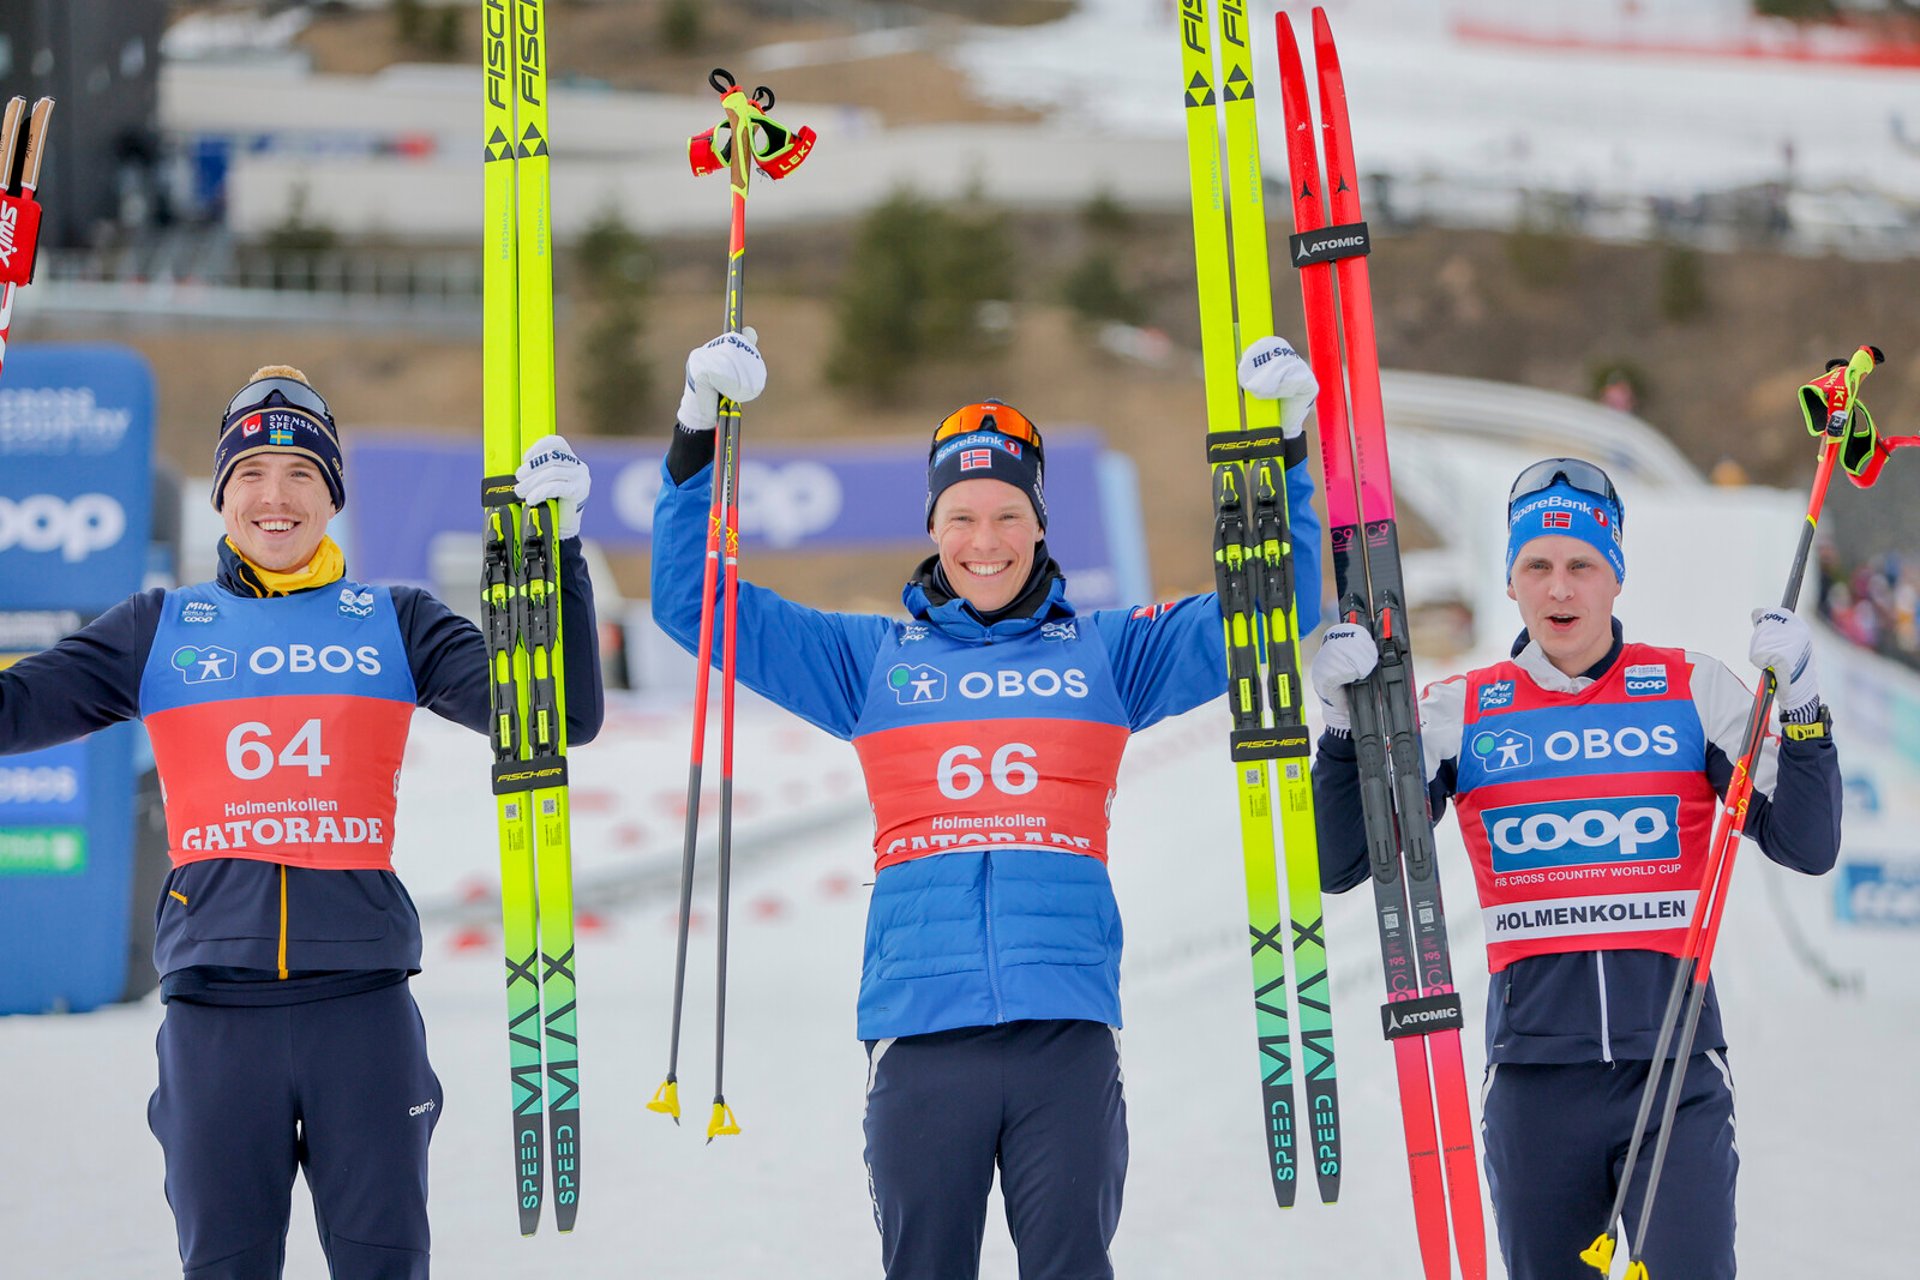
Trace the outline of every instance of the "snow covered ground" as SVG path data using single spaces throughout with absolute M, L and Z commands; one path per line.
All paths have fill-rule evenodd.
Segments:
M 612 1276 L 831 1279 L 879 1273 L 859 1148 L 864 1059 L 852 1033 L 870 834 L 850 749 L 752 702 L 743 709 L 727 1089 L 744 1134 L 703 1147 L 699 1122 L 711 1065 L 711 917 L 696 937 L 681 1074 L 693 1124 L 679 1129 L 643 1109 L 665 1066 L 673 957 L 672 900 L 687 733 L 684 709 L 619 703 L 600 742 L 576 753 L 581 939 L 584 1194 L 577 1232 L 519 1240 L 511 1204 L 499 939 L 486 925 L 494 848 L 480 740 L 423 717 L 411 748 L 401 804 L 399 863 L 427 914 L 427 970 L 414 983 L 447 1097 L 432 1156 L 436 1272 L 463 1280 Z M 1143 734 L 1129 755 L 1115 812 L 1112 866 L 1127 924 L 1125 1063 L 1133 1144 L 1127 1206 L 1114 1258 L 1122 1276 L 1306 1275 L 1391 1280 L 1414 1274 L 1411 1222 L 1388 1051 L 1372 1029 L 1381 979 L 1365 893 L 1328 904 L 1348 1168 L 1341 1204 L 1275 1211 L 1265 1188 L 1232 789 L 1220 747 L 1226 718 L 1217 704 Z M 1458 47 L 1431 5 L 1373 0 L 1335 7 L 1360 143 L 1370 163 L 1659 191 L 1675 171 L 1730 182 L 1775 177 L 1789 139 L 1806 176 L 1837 179 L 1870 170 L 1884 187 L 1920 193 L 1920 168 L 1889 149 L 1888 114 L 1920 99 L 1914 74 Z M 1920 935 L 1843 931 L 1832 924 L 1829 884 L 1789 879 L 1745 847 L 1716 965 L 1740 1091 L 1742 1266 L 1748 1276 L 1896 1277 L 1912 1271 L 1903 1225 L 1920 1178 L 1920 1112 L 1911 1094 L 1920 994 L 1911 976 Z M 0 1164 L 0 1275 L 63 1280 L 134 1280 L 178 1274 L 158 1148 L 144 1126 L 160 1007 L 154 1000 L 83 1016 L 0 1019 L 0 1074 L 15 1101 Z M 1797 500 L 1750 492 L 1633 501 L 1625 618 L 1636 634 L 1740 657 L 1748 605 L 1777 598 Z M 972 46 L 968 63 L 1014 92 L 1100 113 L 1112 127 L 1172 134 L 1166 0 L 1090 0 L 1075 19 Z M 1849 821 L 1849 839 L 1912 854 L 1920 780 L 1879 738 L 1850 731 L 1842 708 L 1842 754 L 1868 764 L 1882 811 Z M 1483 986 L 1478 919 L 1452 821 L 1441 830 L 1457 967 L 1476 1029 Z M 1483 444 L 1454 452 L 1459 508 L 1492 510 L 1516 459 Z M 1841 996 L 1785 950 L 1782 912 L 1858 990 Z M 298 1193 L 287 1275 L 312 1280 L 325 1272 Z M 1012 1253 L 998 1219 L 989 1221 L 984 1276 L 1013 1276 Z M 1904 677 L 1879 672 L 1845 682 L 1863 710 Z M 1504 641 L 1504 601 L 1481 602 L 1487 648 Z
M 825 1280 L 879 1272 L 860 1151 L 864 1057 L 851 1032 L 871 834 L 847 747 L 756 702 L 741 712 L 741 865 L 736 876 L 726 1087 L 744 1134 L 704 1147 L 700 1124 L 711 1068 L 711 924 L 703 912 L 692 964 L 681 1074 L 692 1123 L 679 1129 L 643 1108 L 664 1070 L 673 955 L 672 891 L 687 734 L 685 711 L 620 703 L 601 741 L 577 752 L 581 902 L 597 923 L 581 937 L 585 1184 L 578 1230 L 519 1240 L 511 1200 L 499 939 L 483 897 L 494 857 L 481 742 L 424 716 L 417 727 L 401 801 L 399 861 L 428 915 L 426 972 L 415 981 L 446 1100 L 432 1155 L 436 1272 L 471 1280 L 618 1275 Z M 1331 901 L 1328 916 L 1349 1165 L 1341 1204 L 1274 1210 L 1264 1181 L 1232 788 L 1219 746 L 1226 718 L 1217 704 L 1142 734 L 1129 754 L 1114 815 L 1113 871 L 1128 927 L 1124 1053 L 1133 1140 L 1128 1202 L 1114 1258 L 1122 1276 L 1323 1275 L 1385 1280 L 1413 1274 L 1413 1242 L 1389 1053 L 1373 1030 L 1380 968 L 1365 893 Z M 1920 1177 L 1920 1113 L 1910 1097 L 1920 998 L 1909 978 L 1915 935 L 1836 931 L 1826 882 L 1792 881 L 1746 847 L 1717 964 L 1740 1090 L 1742 1264 L 1748 1276 L 1896 1277 L 1910 1270 L 1899 1224 Z M 0 1020 L 0 1073 L 16 1099 L 0 1184 L 0 1273 L 65 1280 L 121 1280 L 177 1274 L 158 1149 L 144 1126 L 160 1007 L 152 1000 L 87 1016 Z M 1747 602 L 1775 597 L 1792 536 L 1793 495 L 1745 494 L 1706 509 L 1698 492 L 1631 504 L 1629 622 L 1637 633 L 1739 656 Z M 1442 827 L 1456 961 L 1476 1029 L 1484 985 L 1478 920 L 1454 823 Z M 1884 812 L 1851 834 L 1905 848 L 1920 783 L 1876 742 L 1846 734 L 1842 750 L 1873 761 Z M 1753 558 L 1721 562 L 1723 588 L 1707 596 L 1674 531 L 1706 510 L 1723 545 L 1754 538 Z M 1783 949 L 1783 909 L 1835 970 L 1862 979 L 1859 993 L 1840 997 Z M 1514 468 L 1475 453 L 1460 505 L 1484 502 Z M 289 1277 L 325 1275 L 304 1208 L 290 1238 Z M 1013 1256 L 996 1211 L 988 1230 L 984 1276 L 1012 1277 Z M 1469 1071 L 1482 1064 L 1477 1034 L 1468 1040 Z M 1498 645 L 1506 615 L 1485 631 Z

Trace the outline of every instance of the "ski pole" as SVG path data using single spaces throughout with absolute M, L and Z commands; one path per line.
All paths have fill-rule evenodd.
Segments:
M 1580 1256 L 1598 1271 L 1610 1275 L 1620 1225 L 1637 1158 L 1673 1043 L 1673 1066 L 1637 1225 L 1628 1246 L 1626 1280 L 1649 1280 L 1641 1258 L 1695 1034 L 1707 994 L 1711 965 L 1738 844 L 1749 809 L 1756 760 L 1763 745 L 1777 682 L 1771 670 L 1763 673 L 1744 731 L 1742 753 L 1733 771 L 1710 842 L 1708 859 L 1661 1023 L 1616 1196 L 1604 1231 Z M 1833 362 L 1826 376 L 1800 389 L 1810 429 L 1821 437 L 1821 449 L 1803 526 L 1780 607 L 1790 610 L 1796 605 L 1823 503 L 1836 462 L 1856 420 L 1858 385 L 1884 357 L 1877 348 L 1862 345 L 1849 360 Z
M 0 120 L 0 365 L 4 360 L 17 288 L 32 281 L 36 264 L 41 207 L 36 198 L 43 163 L 54 100 L 44 96 L 28 111 L 25 97 L 11 97 Z
M 740 1132 L 723 1090 L 726 985 L 732 834 L 732 801 L 738 580 L 740 405 L 723 396 L 719 400 L 717 473 L 712 493 L 696 660 L 697 673 L 684 838 L 669 1071 L 647 1107 L 679 1119 L 677 1071 L 701 797 L 706 724 L 715 627 L 715 583 L 721 583 L 720 627 L 722 704 L 718 866 L 715 1090 L 707 1138 Z M 749 95 L 724 68 L 709 75 L 709 85 L 719 93 L 725 122 L 690 139 L 689 160 L 695 177 L 727 168 L 732 191 L 725 303 L 725 331 L 736 334 L 744 329 L 745 212 L 751 174 L 755 167 L 774 180 L 785 176 L 807 158 L 816 136 L 811 128 L 790 131 L 764 114 L 775 104 L 772 91 L 761 85 Z

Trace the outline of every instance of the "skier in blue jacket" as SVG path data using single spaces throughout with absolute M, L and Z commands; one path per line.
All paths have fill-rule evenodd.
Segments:
M 484 733 L 490 720 L 488 664 L 480 631 L 422 589 L 355 583 L 326 527 L 347 500 L 339 433 L 326 403 L 297 369 L 272 365 L 258 371 L 227 405 L 215 451 L 212 501 L 226 524 L 215 581 L 137 593 L 62 641 L 0 673 L 0 753 L 38 749 L 138 716 L 150 734 L 165 799 L 172 866 L 158 901 L 154 957 L 167 1010 L 157 1039 L 159 1081 L 148 1116 L 165 1156 L 165 1185 L 187 1280 L 271 1280 L 282 1272 L 294 1174 L 304 1170 L 331 1275 L 356 1280 L 421 1280 L 428 1275 L 427 1147 L 443 1103 L 408 980 L 422 966 L 420 920 L 392 865 L 398 772 L 416 705 Z M 549 435 L 527 449 L 515 491 L 527 503 L 558 499 L 569 734 L 576 745 L 596 735 L 603 715 L 593 604 L 577 532 L 590 477 L 561 437 Z
M 1220 610 L 1211 594 L 1156 607 L 1078 612 L 1045 545 L 1044 442 L 1030 419 L 992 399 L 956 410 L 935 429 L 927 470 L 927 531 L 936 547 L 904 586 L 905 618 L 821 612 L 743 582 L 738 599 L 738 677 L 748 686 L 858 749 L 875 817 L 875 871 L 858 1005 L 858 1033 L 869 1051 L 866 1162 L 886 1273 L 892 1280 L 970 1280 L 975 1277 L 996 1161 L 1023 1280 L 1108 1277 L 1128 1154 L 1118 1050 L 1121 925 L 1106 868 L 1108 821 L 1121 755 L 1129 734 L 1225 692 Z M 764 388 L 765 368 L 750 336 L 727 334 L 693 351 L 653 527 L 653 609 L 660 626 L 691 651 L 697 636 L 718 395 L 748 402 Z M 1265 339 L 1242 366 L 1247 387 L 1284 403 L 1294 440 L 1315 390 L 1308 367 L 1279 339 Z M 1302 629 L 1318 619 L 1318 535 L 1303 441 L 1287 470 Z
M 1548 458 L 1523 470 L 1510 488 L 1507 578 L 1523 624 L 1509 660 L 1429 685 L 1419 705 L 1432 814 L 1453 803 L 1471 859 L 1486 926 L 1489 970 L 1483 1124 L 1485 1164 L 1503 1257 L 1511 1280 L 1589 1280 L 1595 1274 L 1579 1256 L 1603 1228 L 1622 1178 L 1632 1180 L 1627 1212 L 1633 1232 L 1654 1146 L 1651 1133 L 1632 1171 L 1622 1167 L 1704 869 L 1716 810 L 1732 776 L 1754 696 L 1730 669 L 1706 654 L 1628 641 L 1611 611 L 1625 581 L 1624 505 L 1603 469 L 1582 459 Z M 1749 658 L 1778 676 L 1777 723 L 1758 759 L 1744 834 L 1776 863 L 1815 876 L 1833 868 L 1840 838 L 1841 778 L 1805 623 L 1787 609 L 1756 609 Z M 1653 1276 L 1733 1280 L 1736 1170 L 1733 1084 L 1717 1001 L 1709 984 L 1644 1253 Z M 1329 628 L 1309 672 L 1327 717 L 1313 773 L 1324 887 L 1338 894 L 1368 880 L 1366 841 L 1346 687 L 1371 673 L 1378 655 L 1370 634 L 1348 624 Z

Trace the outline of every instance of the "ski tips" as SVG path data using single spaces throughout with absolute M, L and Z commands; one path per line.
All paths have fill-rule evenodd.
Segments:
M 670 1116 L 677 1126 L 680 1121 L 680 1110 L 676 1079 L 670 1075 L 658 1088 L 650 1101 L 646 1104 L 647 1109 Z
M 1612 1231 L 1603 1233 L 1586 1249 L 1579 1255 L 1582 1261 L 1586 1263 L 1604 1276 L 1610 1275 L 1616 1243 Z
M 740 1134 L 740 1129 L 730 1108 L 723 1099 L 717 1098 L 713 1104 L 712 1114 L 707 1133 L 708 1145 L 718 1136 Z

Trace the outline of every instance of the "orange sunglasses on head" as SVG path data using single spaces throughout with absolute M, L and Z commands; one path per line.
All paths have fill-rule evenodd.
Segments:
M 934 431 L 930 452 L 946 440 L 977 431 L 990 431 L 1030 444 L 1037 455 L 1044 456 L 1044 448 L 1039 431 L 1026 416 L 1016 409 L 999 401 L 989 400 L 966 406 L 947 416 Z

